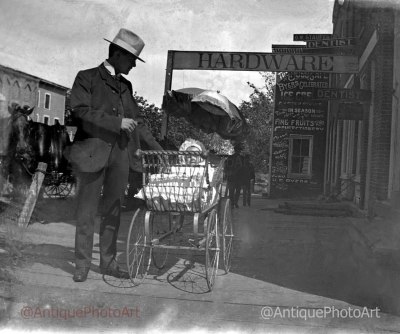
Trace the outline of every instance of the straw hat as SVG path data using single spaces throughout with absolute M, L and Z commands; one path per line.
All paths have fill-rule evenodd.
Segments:
M 113 40 L 111 41 L 105 38 L 104 39 L 108 42 L 112 43 L 120 47 L 134 55 L 136 58 L 143 62 L 146 62 L 139 57 L 139 56 L 145 44 L 141 38 L 136 34 L 127 29 L 121 28 L 120 30 Z

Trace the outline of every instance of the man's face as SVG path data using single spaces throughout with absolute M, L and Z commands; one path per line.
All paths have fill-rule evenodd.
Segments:
M 130 53 L 125 53 L 119 52 L 118 59 L 118 63 L 116 67 L 118 67 L 117 70 L 121 73 L 126 75 L 127 74 L 128 74 L 133 67 L 136 67 L 136 57 Z

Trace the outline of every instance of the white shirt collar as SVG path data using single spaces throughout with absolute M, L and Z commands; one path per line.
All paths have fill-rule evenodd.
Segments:
M 113 66 L 106 60 L 104 61 L 104 65 L 108 72 L 113 76 L 115 76 L 115 70 Z

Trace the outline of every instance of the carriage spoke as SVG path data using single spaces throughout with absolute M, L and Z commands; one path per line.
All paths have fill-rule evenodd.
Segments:
M 44 191 L 47 197 L 54 198 L 62 198 L 66 197 L 70 194 L 72 190 L 73 184 L 68 176 L 61 173 L 52 172 L 46 176 L 46 184 L 44 187 Z

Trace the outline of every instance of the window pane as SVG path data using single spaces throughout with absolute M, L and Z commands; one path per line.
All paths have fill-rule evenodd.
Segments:
M 289 159 L 289 165 L 290 169 L 289 173 L 301 175 L 310 175 L 311 171 L 312 158 L 310 150 L 312 143 L 312 137 L 299 135 L 298 137 L 290 138 L 291 152 Z
M 310 159 L 308 157 L 304 157 L 302 158 L 303 160 L 301 173 L 304 174 L 308 174 L 309 169 L 309 165 Z
M 45 108 L 48 109 L 49 109 L 50 103 L 50 95 L 46 94 L 45 97 Z
M 293 149 L 292 154 L 298 156 L 300 155 L 301 149 L 301 139 L 293 139 Z
M 301 171 L 301 158 L 299 157 L 292 157 L 292 167 L 291 165 L 292 169 L 291 172 L 294 173 L 300 173 Z
M 309 144 L 310 144 L 308 139 L 303 139 L 301 145 L 301 151 L 300 155 L 303 156 L 304 156 L 308 157 L 309 155 Z

